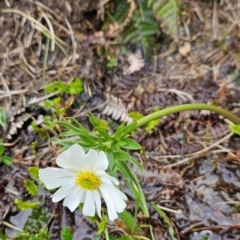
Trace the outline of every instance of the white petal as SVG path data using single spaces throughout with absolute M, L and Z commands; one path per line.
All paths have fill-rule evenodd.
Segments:
M 118 216 L 116 212 L 116 208 L 111 196 L 110 197 L 110 193 L 105 189 L 105 186 L 100 186 L 99 188 L 102 195 L 106 203 L 107 207 L 108 216 L 111 221 L 112 221 L 118 217 Z
M 63 205 L 63 206 L 67 206 L 70 210 L 72 212 L 76 209 L 81 202 L 82 198 L 82 197 L 84 193 L 78 186 L 78 188 L 76 187 L 69 195 L 68 194 L 64 200 Z
M 65 151 L 60 154 L 57 158 L 56 161 L 57 165 L 63 168 L 71 168 L 75 169 L 77 168 L 82 165 L 78 163 L 80 162 L 79 161 L 83 160 L 85 155 L 84 151 L 80 145 L 76 144 L 74 144 Z
M 101 189 L 105 189 L 110 195 L 111 199 L 112 197 L 112 201 L 113 201 L 115 206 L 116 212 L 121 212 L 126 208 L 126 204 L 122 197 L 122 195 L 121 195 L 119 190 L 115 187 L 112 187 L 108 185 L 103 185 Z
M 39 171 L 39 177 L 41 181 L 43 180 L 44 182 L 44 180 L 48 181 L 49 180 L 53 180 L 59 178 L 69 177 L 74 176 L 74 173 L 68 170 L 64 169 L 48 167 L 49 168 L 41 169 Z
M 98 156 L 98 160 L 95 166 L 94 165 L 94 169 L 97 171 L 100 170 L 104 170 L 103 171 L 107 169 L 109 164 L 109 162 L 106 155 L 103 151 L 100 151 Z
M 60 187 L 64 185 L 73 184 L 75 184 L 75 178 L 73 177 L 69 178 L 71 177 L 67 178 L 60 178 L 54 181 L 49 182 L 45 184 L 48 190 L 49 189 L 55 189 Z
M 106 172 L 102 171 L 97 171 L 96 174 L 98 176 L 101 178 L 104 178 L 109 180 L 115 184 L 115 185 L 119 185 L 119 181 L 115 178 L 111 176 L 109 176 Z
M 85 166 L 89 169 L 94 169 L 94 166 L 97 164 L 98 160 L 98 152 L 96 150 L 92 149 L 91 148 L 87 154 L 86 153 L 85 160 L 84 158 L 86 164 Z
M 77 188 L 76 184 L 68 184 L 66 185 L 65 185 L 58 189 L 51 197 L 52 197 L 52 201 L 55 202 L 57 202 L 61 200 L 67 196 L 70 192 L 74 190 L 74 188 Z
M 101 184 L 105 185 L 109 185 L 113 187 L 114 187 L 113 183 L 107 178 L 105 177 L 101 177 Z
M 94 190 L 93 193 L 93 195 L 95 202 L 97 213 L 100 219 L 101 217 L 102 219 L 101 214 L 101 200 L 100 195 L 98 190 Z
M 54 189 L 59 187 L 68 183 L 72 183 L 74 182 L 75 174 L 69 171 L 64 169 L 52 168 L 46 168 L 44 169 L 40 169 L 39 172 L 39 179 L 45 184 L 48 189 Z
M 67 154 L 67 150 L 63 152 L 56 158 L 56 161 L 57 165 L 63 168 L 74 168 L 73 164 L 71 162 L 68 158 Z
M 95 212 L 95 208 L 94 199 L 93 192 L 91 191 L 87 191 L 86 193 L 86 197 L 83 208 L 83 215 L 88 216 L 94 216 Z
M 83 162 L 84 164 L 85 153 L 82 147 L 78 144 L 75 144 L 68 148 L 68 150 L 66 152 L 67 156 L 70 161 L 74 166 L 74 168 L 79 169 L 81 169 Z

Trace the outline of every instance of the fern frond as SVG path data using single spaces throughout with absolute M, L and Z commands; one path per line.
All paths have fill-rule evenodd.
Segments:
M 132 123 L 132 119 L 128 116 L 128 111 L 124 104 L 123 103 L 120 98 L 118 98 L 110 94 L 106 94 L 106 104 L 102 110 L 101 114 L 109 116 L 113 119 L 115 120 L 119 120 L 122 122 Z
M 120 2 L 115 1 L 115 7 L 116 5 L 113 17 L 114 21 L 118 22 L 119 23 L 123 23 L 125 19 L 127 16 L 128 12 L 130 8 L 130 7 L 127 1 L 125 0 L 124 0 Z
M 160 20 L 162 23 L 162 27 L 166 32 L 168 34 L 172 36 L 173 38 L 178 39 L 178 20 L 180 11 L 179 7 L 179 3 L 178 0 L 155 0 L 152 5 L 152 9 L 156 18 Z
M 153 12 L 148 6 L 147 1 L 143 0 L 136 0 L 136 7 L 134 11 L 130 22 L 124 29 L 121 37 L 124 42 L 133 43 L 141 46 L 145 55 L 150 56 L 152 52 L 155 40 L 155 36 L 158 32 L 160 28 L 158 23 L 153 14 Z M 112 18 L 116 21 L 121 24 L 126 17 L 129 9 L 129 6 L 126 0 L 124 1 L 115 1 L 116 6 L 114 14 Z

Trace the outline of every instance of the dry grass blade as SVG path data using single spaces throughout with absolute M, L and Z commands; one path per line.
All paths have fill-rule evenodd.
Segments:
M 2 96 L 0 95 L 0 99 L 5 99 L 6 101 L 4 101 L 1 105 L 1 109 L 2 107 L 2 106 L 6 109 L 10 108 L 11 105 L 12 95 L 11 91 L 10 91 L 6 82 L 1 73 L 0 74 L 0 87 L 2 84 L 4 90 L 5 88 L 5 91 L 0 91 L 0 94 L 3 94 Z M 9 99 L 9 101 L 6 100 L 7 99 Z
M 195 153 L 194 156 L 187 158 L 184 159 L 175 163 L 165 166 L 164 168 L 171 168 L 175 166 L 182 165 L 180 164 L 185 164 L 189 161 L 197 158 L 199 158 L 197 157 L 203 154 L 222 143 L 227 140 L 232 136 L 235 134 L 232 132 L 230 133 L 226 136 L 213 144 L 203 149 L 198 152 Z
M 34 27 L 38 30 L 42 32 L 44 31 L 48 33 L 51 37 L 52 35 L 51 31 L 50 31 L 43 25 L 38 21 L 31 16 L 17 9 L 2 9 L 1 12 L 4 13 L 16 13 L 21 15 L 30 21 L 36 24 L 35 25 Z M 69 46 L 66 43 L 56 36 L 55 37 L 62 45 Z

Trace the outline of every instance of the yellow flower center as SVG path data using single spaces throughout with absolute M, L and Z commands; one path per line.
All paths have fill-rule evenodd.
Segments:
M 83 171 L 85 172 L 80 171 L 77 175 L 77 176 L 75 180 L 76 184 L 78 185 L 85 190 L 93 190 L 98 189 L 101 183 L 100 179 L 94 172 L 88 171 Z

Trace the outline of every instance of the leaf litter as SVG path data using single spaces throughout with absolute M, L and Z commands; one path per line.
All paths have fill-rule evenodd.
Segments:
M 26 201 L 31 199 L 24 188 L 24 180 L 29 177 L 27 168 L 34 165 L 39 167 L 54 166 L 57 149 L 50 144 L 51 133 L 43 139 L 35 132 L 30 129 L 31 122 L 41 114 L 45 115 L 49 114 L 43 107 L 41 98 L 44 97 L 44 86 L 58 79 L 68 83 L 77 76 L 84 80 L 84 92 L 75 97 L 68 114 L 77 116 L 77 120 L 91 128 L 86 117 L 86 112 L 92 112 L 111 122 L 110 128 L 115 129 L 119 118 L 128 112 L 135 111 L 144 114 L 151 113 L 156 105 L 161 109 L 167 106 L 193 102 L 213 103 L 224 107 L 239 115 L 239 62 L 238 49 L 239 22 L 237 16 L 239 5 L 237 1 L 198 1 L 190 2 L 180 1 L 188 10 L 181 18 L 178 41 L 173 41 L 171 45 L 167 37 L 162 36 L 161 45 L 153 46 L 155 53 L 152 61 L 144 59 L 144 69 L 137 68 L 137 72 L 131 71 L 132 75 L 123 75 L 127 60 L 115 47 L 111 46 L 111 40 L 106 33 L 99 31 L 99 21 L 94 14 L 98 11 L 99 1 L 82 1 L 76 2 L 63 1 L 57 7 L 54 1 L 35 2 L 30 0 L 22 2 L 12 0 L 1 2 L 0 53 L 1 82 L 0 97 L 0 106 L 8 112 L 7 134 L 0 127 L 0 133 L 7 148 L 6 154 L 14 158 L 14 165 L 9 167 L 0 165 L 0 214 L 1 222 L 0 231 L 14 235 L 27 219 L 29 212 L 19 211 L 14 204 L 14 199 L 19 198 Z M 240 235 L 239 205 L 240 201 L 239 190 L 240 186 L 239 151 L 240 137 L 229 134 L 227 122 L 216 115 L 197 111 L 193 111 L 165 117 L 149 132 L 137 130 L 135 137 L 143 147 L 144 154 L 132 153 L 143 164 L 146 170 L 144 174 L 137 173 L 147 200 L 151 216 L 148 220 L 138 213 L 138 223 L 151 224 L 156 239 L 171 239 L 168 230 L 168 225 L 152 206 L 152 202 L 173 211 L 164 211 L 172 223 L 176 239 L 238 239 Z M 41 203 L 47 213 L 47 226 L 52 235 L 52 239 L 60 239 L 60 232 L 66 226 L 70 226 L 73 230 L 74 239 L 95 239 L 97 228 L 77 210 L 73 215 L 60 204 L 52 204 L 49 193 L 40 189 Z M 106 69 L 107 57 L 101 51 L 101 45 L 110 43 L 109 51 L 118 55 L 118 66 L 114 69 Z M 132 211 L 135 204 L 123 181 L 123 188 L 129 196 L 128 210 Z M 191 50 L 183 54 L 178 53 L 182 46 L 191 46 Z M 34 156 L 30 143 L 37 140 L 37 152 Z M 48 59 L 44 59 L 47 46 L 47 39 L 49 39 Z M 109 109 L 102 105 L 107 99 L 110 103 Z M 110 34 L 116 38 L 120 33 Z M 113 106 L 118 108 L 113 115 Z M 45 71 L 45 82 L 41 80 Z M 111 226 L 117 233 L 116 226 Z M 147 229 L 145 234 L 149 236 Z

